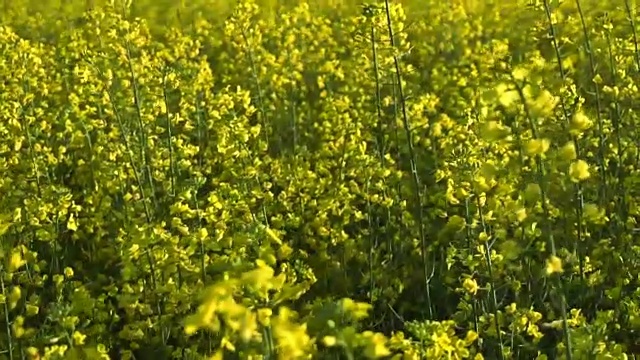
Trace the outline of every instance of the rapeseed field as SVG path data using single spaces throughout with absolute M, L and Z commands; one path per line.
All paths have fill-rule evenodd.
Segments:
M 171 0 L 3 0 L 0 21 L 0 359 L 279 359 L 500 359 L 631 359 L 640 354 L 640 49 L 637 4 L 631 0 L 377 1 Z

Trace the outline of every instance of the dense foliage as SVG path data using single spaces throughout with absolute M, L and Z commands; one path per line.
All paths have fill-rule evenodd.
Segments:
M 361 4 L 355 1 L 194 0 L 76 1 L 15 0 L 2 2 L 0 38 L 0 359 L 467 359 L 624 359 L 640 352 L 640 137 L 639 92 L 640 60 L 634 0 L 445 1 L 415 0 Z

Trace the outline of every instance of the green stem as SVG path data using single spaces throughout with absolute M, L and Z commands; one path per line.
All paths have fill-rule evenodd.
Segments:
M 433 319 L 434 315 L 431 297 L 431 275 L 429 270 L 428 251 L 426 241 L 426 236 L 424 226 L 424 218 L 420 183 L 420 179 L 417 170 L 417 164 L 412 135 L 407 113 L 405 96 L 402 81 L 402 75 L 399 57 L 395 53 L 393 56 L 397 83 L 400 100 L 403 124 L 408 146 L 415 201 L 417 209 L 418 217 L 417 221 L 419 233 L 419 239 L 421 247 L 421 251 L 425 292 L 427 299 L 427 311 L 428 319 Z M 385 0 L 385 8 L 391 48 L 396 49 L 394 30 L 393 30 L 389 0 Z

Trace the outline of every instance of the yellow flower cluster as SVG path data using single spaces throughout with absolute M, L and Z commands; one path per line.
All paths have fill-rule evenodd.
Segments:
M 552 0 L 503 2 L 410 0 L 229 1 L 73 0 L 60 2 L 17 0 L 3 3 L 0 15 L 0 326 L 0 358 L 65 359 L 214 358 L 270 359 L 379 358 L 403 359 L 624 358 L 633 352 L 640 329 L 639 257 L 640 185 L 640 116 L 635 112 L 639 98 L 640 49 L 634 1 Z

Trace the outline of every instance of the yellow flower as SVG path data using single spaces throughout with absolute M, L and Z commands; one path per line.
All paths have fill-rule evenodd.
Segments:
M 532 156 L 535 155 L 541 155 L 543 154 L 549 149 L 550 145 L 550 141 L 547 139 L 531 139 L 527 144 L 525 148 L 527 154 Z
M 34 305 L 28 304 L 26 306 L 26 310 L 27 316 L 33 316 L 38 314 L 39 312 L 39 307 Z
M 570 142 L 567 143 L 560 149 L 559 154 L 560 159 L 565 160 L 575 160 L 577 156 L 576 148 L 575 147 L 574 143 L 570 141 Z
M 227 336 L 226 336 L 222 338 L 221 343 L 221 347 L 232 352 L 234 352 L 236 349 L 235 345 L 231 342 Z
M 73 337 L 74 345 L 83 345 L 87 336 L 78 331 L 75 331 L 72 336 Z
M 385 344 L 387 338 L 382 334 L 378 333 L 372 334 L 371 332 L 367 332 L 368 337 L 372 337 L 370 341 L 367 345 L 364 352 L 365 356 L 371 359 L 375 359 L 387 356 L 391 353 Z
M 526 208 L 521 208 L 517 210 L 516 209 L 515 214 L 516 220 L 519 222 L 523 222 L 527 217 L 527 215 Z
M 541 320 L 543 316 L 542 315 L 540 312 L 534 311 L 529 311 L 528 315 L 531 322 L 534 323 L 535 323 Z
M 601 84 L 603 81 L 602 76 L 601 78 L 600 74 L 596 74 L 594 78 L 593 77 L 593 82 L 597 84 Z
M 77 222 L 75 218 L 73 213 L 71 213 L 67 222 L 67 228 L 72 231 L 77 231 L 78 227 Z
M 24 322 L 24 318 L 22 316 L 18 316 L 14 321 L 14 322 L 11 326 L 13 333 L 16 338 L 20 338 L 24 336 L 25 332 L 26 332 L 24 327 L 23 326 Z
M 486 178 L 481 175 L 477 175 L 479 176 L 476 176 L 473 182 L 475 191 L 478 193 L 488 192 L 492 187 L 488 182 Z
M 22 292 L 20 287 L 18 286 L 14 286 L 11 290 L 7 298 L 8 299 L 9 307 L 10 309 L 14 309 L 17 305 L 19 301 L 22 297 Z
M 583 216 L 586 221 L 601 225 L 605 223 L 609 220 L 606 214 L 605 209 L 600 209 L 596 204 L 590 203 L 585 203 L 583 209 Z
M 556 273 L 562 273 L 563 271 L 562 266 L 562 262 L 560 258 L 556 256 L 551 256 L 547 261 L 546 271 L 547 275 L 550 275 Z
M 218 350 L 208 359 L 211 360 L 223 360 L 223 356 L 224 352 L 223 350 Z
M 469 330 L 466 335 L 465 340 L 466 344 L 470 344 L 477 340 L 479 336 L 478 335 L 475 331 L 471 330 Z
M 438 351 L 439 353 L 444 354 L 451 354 L 455 349 L 450 338 L 447 333 L 435 333 L 430 337 L 433 342 L 434 346 Z
M 539 331 L 539 327 L 537 325 L 533 324 L 529 324 L 527 327 L 527 334 L 531 336 L 535 339 L 539 339 L 543 337 L 544 335 Z
M 9 272 L 14 272 L 26 264 L 26 262 L 22 257 L 21 253 L 18 249 L 17 251 L 12 251 L 7 270 Z
M 512 75 L 515 80 L 521 81 L 525 79 L 529 74 L 529 70 L 526 68 L 522 66 L 517 66 L 519 67 L 514 68 L 512 72 Z
M 200 228 L 198 231 L 198 239 L 201 240 L 205 240 L 208 236 L 208 230 L 205 228 Z
M 589 169 L 589 165 L 583 160 L 577 160 L 570 165 L 569 174 L 572 181 L 577 183 L 590 177 Z
M 580 135 L 586 130 L 590 128 L 593 122 L 581 111 L 577 111 L 574 115 L 571 121 L 570 126 L 570 133 L 574 135 Z
M 474 279 L 470 278 L 468 278 L 464 280 L 463 284 L 463 288 L 469 293 L 473 295 L 474 295 L 478 292 L 479 287 L 477 283 Z
M 552 115 L 555 107 L 557 104 L 557 100 L 548 90 L 543 90 L 533 103 L 531 107 L 531 111 L 533 116 L 541 118 L 548 117 Z
M 420 359 L 420 355 L 418 354 L 416 350 L 412 349 L 406 349 L 403 354 L 402 357 L 398 357 L 398 359 L 407 360 L 418 360 Z M 392 358 L 395 360 L 396 358 L 397 357 Z
M 510 109 L 515 105 L 519 98 L 519 95 L 517 91 L 509 89 L 505 86 L 501 86 L 499 85 L 497 89 L 498 91 L 498 100 L 501 105 L 505 108 Z
M 272 314 L 272 310 L 269 308 L 262 308 L 257 311 L 257 315 L 259 323 L 264 326 L 269 326 L 270 324 L 270 318 Z
M 278 249 L 277 253 L 279 258 L 282 259 L 286 259 L 293 253 L 293 249 L 288 245 L 285 243 Z
M 36 347 L 30 347 L 26 349 L 27 354 L 32 357 L 35 358 L 38 354 L 39 351 L 38 350 Z
M 282 354 L 283 357 L 290 358 L 297 358 L 303 356 L 309 349 L 312 345 L 312 341 L 307 332 L 306 324 L 300 325 L 290 321 L 291 311 L 282 309 L 281 310 L 278 316 L 273 322 L 274 335 L 276 339 L 277 345 Z
M 323 342 L 325 346 L 330 347 L 336 346 L 337 340 L 335 336 L 324 336 L 323 338 Z

